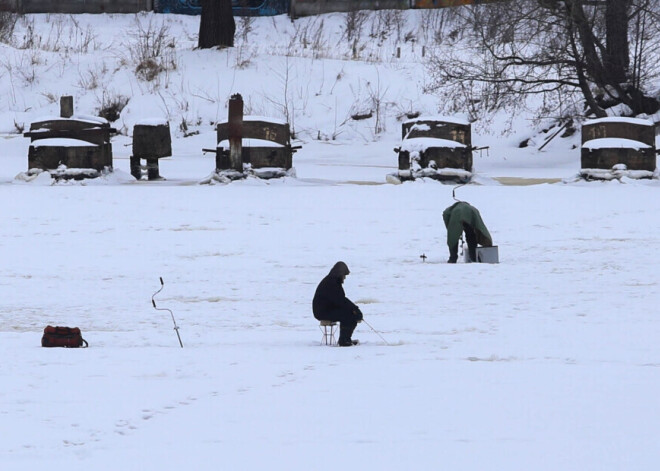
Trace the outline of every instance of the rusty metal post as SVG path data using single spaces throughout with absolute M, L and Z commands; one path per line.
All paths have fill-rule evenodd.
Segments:
M 60 100 L 60 117 L 65 118 L 70 118 L 73 114 L 73 110 L 74 106 L 73 101 L 73 96 L 62 96 Z
M 229 160 L 232 169 L 242 173 L 243 172 L 242 149 L 243 123 L 243 100 L 241 94 L 233 94 L 229 100 L 228 113 L 228 128 L 230 151 Z

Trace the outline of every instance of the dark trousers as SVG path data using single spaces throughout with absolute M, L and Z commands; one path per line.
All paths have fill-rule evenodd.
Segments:
M 476 254 L 477 242 L 477 238 L 475 230 L 471 226 L 467 224 L 463 224 L 463 228 L 466 241 L 468 246 L 469 262 L 476 262 L 477 260 Z M 458 242 L 453 247 L 449 247 L 450 254 L 449 263 L 456 263 L 458 256 Z
M 475 230 L 471 226 L 464 224 L 464 231 L 468 248 L 469 257 L 471 262 L 476 262 L 477 260 L 476 254 L 477 242 L 477 238 Z
M 342 310 L 333 310 L 314 316 L 318 320 L 326 320 L 340 323 L 340 335 L 339 340 L 350 340 L 357 325 L 357 318 L 352 311 Z

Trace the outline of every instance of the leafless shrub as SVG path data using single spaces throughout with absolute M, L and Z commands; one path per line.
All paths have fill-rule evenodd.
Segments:
M 52 104 L 57 102 L 58 100 L 57 96 L 54 93 L 50 92 L 42 92 L 41 94 L 47 101 L 47 103 Z
M 84 72 L 79 72 L 78 83 L 78 87 L 87 90 L 92 90 L 97 89 L 100 85 L 102 81 L 100 76 L 98 72 L 90 69 Z
M 24 122 L 20 122 L 20 123 L 15 120 L 14 121 L 14 127 L 16 131 L 17 134 L 22 134 L 24 131 L 26 126 Z
M 181 116 L 181 122 L 179 125 L 179 130 L 184 137 L 188 137 L 200 134 L 198 130 L 192 131 L 189 130 L 189 126 L 199 126 L 203 123 L 201 117 L 198 117 L 193 123 L 189 122 L 187 116 Z
M 0 73 L 0 77 L 4 80 L 8 80 L 9 86 L 9 91 L 8 96 L 12 105 L 16 104 L 16 88 L 14 82 L 13 65 L 12 61 L 5 57 L 0 59 L 0 64 L 6 72 L 4 73 Z
M 294 95 L 292 73 L 292 69 L 287 56 L 284 71 L 273 71 L 274 75 L 280 83 L 282 88 L 282 96 L 278 98 L 271 96 L 265 96 L 266 101 L 275 106 L 277 110 L 284 118 L 290 126 L 292 137 L 295 138 L 296 132 L 295 124 L 296 112 L 303 108 L 300 106 L 296 106 L 296 101 Z
M 17 48 L 22 49 L 35 49 L 40 47 L 41 43 L 41 37 L 35 34 L 34 18 L 23 17 L 26 24 L 24 33 L 20 41 L 17 45 Z
M 405 27 L 405 17 L 402 10 L 378 10 L 375 14 L 371 26 L 369 36 L 377 41 L 379 45 L 393 34 L 395 35 L 395 39 L 397 42 L 401 40 L 403 28 Z
M 182 82 L 177 86 L 169 86 L 165 92 L 157 91 L 158 94 L 162 101 L 167 118 L 172 123 L 179 121 L 178 130 L 185 138 L 199 133 L 199 130 L 190 130 L 189 128 L 193 126 L 201 126 L 203 122 L 203 118 L 198 113 L 195 107 L 195 102 L 193 101 L 191 106 L 190 96 L 194 96 L 199 98 L 200 96 L 191 92 L 182 78 Z M 208 99 L 205 96 L 201 98 Z
M 189 127 L 187 121 L 185 117 L 182 117 L 179 126 L 179 131 L 183 134 L 185 135 L 188 131 Z
M 349 111 L 350 118 L 354 120 L 359 120 L 374 119 L 373 135 L 375 136 L 386 131 L 385 125 L 386 121 L 385 116 L 387 109 L 392 104 L 385 101 L 389 87 L 383 87 L 378 69 L 376 69 L 376 78 L 375 83 L 366 80 L 358 82 L 356 90 L 352 85 L 350 88 L 354 97 L 354 102 Z
M 254 17 L 241 17 L 237 24 L 238 31 L 237 35 L 239 39 L 235 42 L 235 46 L 232 51 L 234 54 L 235 62 L 234 67 L 240 70 L 249 67 L 255 54 L 248 43 L 248 34 L 252 31 L 254 22 Z
M 251 96 L 244 97 L 244 115 L 255 115 L 260 116 L 268 114 L 263 105 L 263 103 L 259 104 L 254 103 Z
M 326 41 L 324 37 L 324 19 L 321 17 L 316 17 L 307 23 L 307 28 L 305 29 L 304 42 L 304 47 L 308 47 L 315 52 L 315 56 L 319 57 L 326 45 Z
M 359 10 L 348 12 L 345 16 L 345 22 L 343 30 L 343 37 L 349 42 L 352 53 L 352 57 L 354 60 L 359 58 L 359 53 L 364 49 L 365 45 L 360 45 L 360 43 L 364 27 L 369 15 L 368 11 Z
M 29 51 L 19 51 L 12 56 L 7 56 L 2 63 L 3 67 L 9 72 L 10 77 L 18 77 L 27 85 L 33 85 L 37 80 L 37 72 L 36 68 L 42 63 L 42 59 L 39 50 L 31 50 Z
M 30 85 L 34 84 L 37 80 L 37 75 L 36 71 L 34 67 L 30 67 L 26 68 L 22 68 L 18 69 L 18 75 L 23 81 L 26 85 Z
M 96 35 L 90 25 L 83 29 L 79 23 L 73 15 L 48 15 L 46 18 L 46 23 L 50 27 L 37 29 L 35 25 L 35 21 L 33 17 L 22 17 L 25 24 L 25 32 L 18 42 L 17 47 L 21 49 L 38 49 L 51 52 L 69 51 L 84 53 L 97 48 L 96 39 Z
M 129 98 L 118 93 L 109 93 L 104 90 L 99 101 L 98 115 L 104 118 L 110 122 L 113 122 L 119 119 L 121 112 L 128 103 Z
M 420 11 L 419 33 L 424 43 L 429 44 L 433 42 L 441 44 L 445 33 L 445 28 L 448 22 L 449 13 L 454 9 L 448 8 L 443 8 L 441 9 L 424 9 Z
M 237 23 L 237 35 L 241 40 L 242 42 L 247 43 L 249 34 L 253 31 L 255 19 L 255 17 L 251 16 L 242 16 Z
M 76 19 L 74 15 L 70 15 L 70 19 L 73 25 L 73 28 L 69 28 L 67 44 L 74 52 L 88 53 L 90 49 L 95 51 L 98 47 L 96 41 L 97 36 L 90 24 L 84 30 Z
M 376 82 L 374 85 L 367 81 L 367 88 L 373 111 L 375 120 L 374 125 L 374 133 L 378 135 L 386 130 L 385 125 L 386 120 L 384 115 L 386 110 L 386 103 L 385 98 L 387 94 L 389 87 L 383 88 L 381 83 L 380 76 L 376 68 Z
M 129 53 L 132 62 L 135 66 L 136 76 L 146 81 L 152 81 L 163 71 L 173 70 L 177 69 L 176 40 L 169 32 L 169 28 L 164 22 L 157 26 L 151 18 L 144 24 L 136 15 L 135 26 L 129 34 L 131 41 L 125 45 Z
M 150 82 L 154 80 L 164 69 L 161 65 L 156 59 L 152 58 L 145 58 L 136 65 L 135 71 L 136 75 L 146 81 Z
M 251 49 L 247 45 L 241 44 L 234 48 L 235 52 L 235 60 L 234 67 L 239 70 L 246 69 L 250 66 L 255 55 L 256 54 L 251 53 Z
M 419 117 L 422 113 L 419 109 L 415 108 L 415 103 L 412 99 L 407 99 L 407 104 L 397 101 L 394 105 L 394 113 L 397 121 L 401 121 L 409 119 L 413 119 Z
M 327 42 L 324 29 L 325 23 L 323 17 L 313 17 L 307 22 L 301 32 L 300 38 L 303 48 L 311 50 L 313 58 L 319 58 L 327 56 Z
M 345 20 L 343 34 L 344 36 L 349 42 L 361 36 L 363 27 L 366 22 L 368 18 L 368 12 L 361 10 L 355 10 L 348 12 L 345 16 Z
M 103 61 L 101 65 L 97 65 L 93 68 L 89 68 L 85 71 L 79 71 L 78 84 L 79 87 L 85 90 L 93 90 L 104 85 L 104 78 L 108 71 L 107 64 Z
M 314 52 L 314 58 L 320 58 L 325 56 L 325 52 L 327 48 L 327 40 L 325 39 L 324 28 L 324 21 L 321 17 L 317 23 L 315 20 L 314 24 L 315 28 L 312 33 L 312 41 L 311 48 Z
M 325 23 L 323 18 L 319 17 L 309 17 L 294 23 L 294 32 L 289 41 L 287 55 L 291 56 L 295 55 L 295 52 L 301 48 L 304 50 L 311 50 L 314 58 L 326 57 L 327 51 L 327 42 L 324 29 Z
M 8 12 L 0 12 L 0 42 L 3 43 L 10 44 L 12 41 L 16 23 L 18 19 L 18 15 L 14 13 Z

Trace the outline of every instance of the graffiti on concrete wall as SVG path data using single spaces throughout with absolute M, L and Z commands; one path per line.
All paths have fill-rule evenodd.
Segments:
M 201 12 L 200 0 L 156 0 L 154 3 L 154 10 L 160 13 L 172 13 L 189 14 L 193 15 L 202 13 Z
M 232 5 L 234 16 L 272 16 L 287 13 L 289 0 L 232 0 Z M 200 0 L 156 0 L 154 3 L 154 11 L 161 13 L 173 13 L 195 15 L 201 14 L 201 5 Z

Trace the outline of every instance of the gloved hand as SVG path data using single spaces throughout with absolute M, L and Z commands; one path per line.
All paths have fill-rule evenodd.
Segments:
M 353 312 L 357 319 L 357 321 L 358 323 L 362 322 L 363 318 L 363 315 L 360 309 L 356 305 Z

